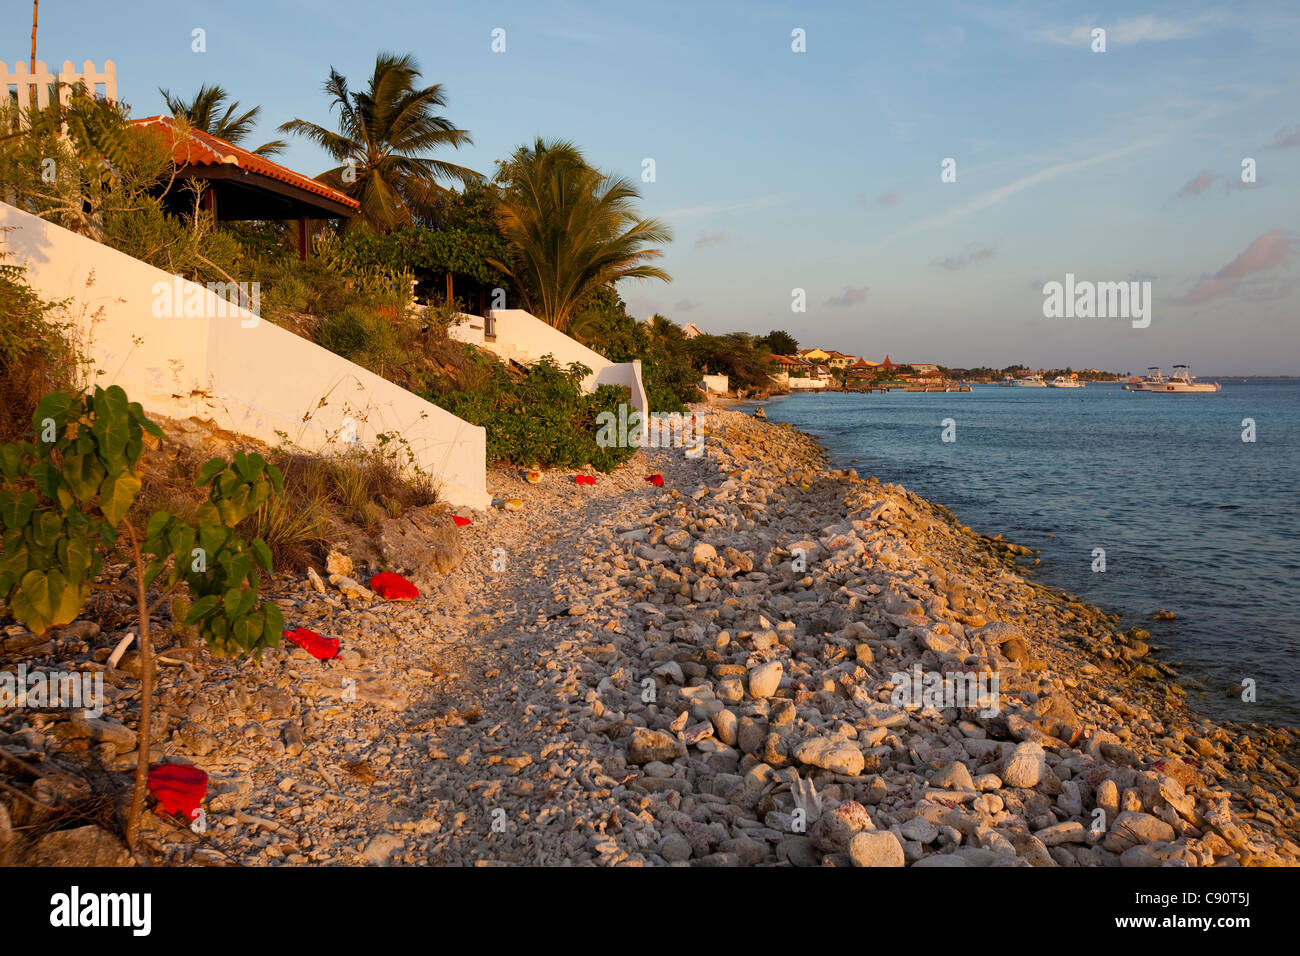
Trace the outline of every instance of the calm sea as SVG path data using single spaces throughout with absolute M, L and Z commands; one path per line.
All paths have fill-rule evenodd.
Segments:
M 975 530 L 1042 550 L 1036 579 L 1064 589 L 1148 629 L 1163 658 L 1179 666 L 1192 706 L 1218 718 L 1300 725 L 1300 393 L 1299 381 L 1225 382 L 1220 393 L 1176 395 L 1130 393 L 1107 383 L 1074 390 L 975 386 L 971 393 L 801 394 L 767 403 L 769 420 L 785 421 L 819 437 L 839 467 L 853 467 L 945 505 Z M 1225 690 L 1247 678 L 1255 679 L 1258 702 L 1249 705 Z M 1255 422 L 1255 442 L 1243 442 L 1243 419 Z M 953 419 L 956 441 L 943 442 L 944 419 Z M 1106 571 L 1093 571 L 1096 548 L 1105 549 Z M 1159 608 L 1175 612 L 1173 622 L 1150 620 Z

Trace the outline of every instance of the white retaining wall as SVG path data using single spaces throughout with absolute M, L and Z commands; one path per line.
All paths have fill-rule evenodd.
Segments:
M 725 395 L 729 386 L 729 380 L 728 376 L 720 374 L 709 374 L 702 377 L 702 384 L 707 392 L 721 395 Z
M 169 417 L 210 419 L 223 428 L 276 445 L 285 439 L 308 451 L 338 450 L 353 432 L 358 442 L 370 445 L 379 433 L 402 437 L 421 467 L 440 483 L 442 499 L 469 508 L 487 508 L 492 500 L 486 489 L 485 431 L 313 343 L 231 304 L 209 290 L 0 202 L 0 240 L 12 264 L 25 266 L 27 282 L 45 299 L 65 300 L 85 339 L 84 346 L 95 364 L 94 384 L 118 384 L 148 411 Z
M 791 376 L 788 381 L 788 387 L 792 390 L 815 390 L 827 388 L 831 383 L 830 378 L 804 377 L 797 377 Z
M 494 353 L 504 360 L 514 360 L 526 365 L 550 353 L 561 366 L 577 361 L 592 370 L 582 384 L 587 392 L 594 391 L 597 385 L 609 384 L 625 386 L 631 391 L 631 406 L 644 414 L 651 412 L 641 376 L 641 362 L 615 363 L 524 310 L 491 310 L 495 325 L 495 342 L 485 340 L 485 318 L 464 314 L 460 323 L 449 330 L 450 336 L 459 341 L 472 344 Z

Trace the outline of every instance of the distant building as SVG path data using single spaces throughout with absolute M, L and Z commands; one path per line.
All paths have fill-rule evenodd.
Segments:
M 780 367 L 781 370 L 789 372 L 799 370 L 805 370 L 810 367 L 810 363 L 800 358 L 790 356 L 774 355 L 767 356 L 768 361 Z
M 835 350 L 830 350 L 825 361 L 828 366 L 833 369 L 845 369 L 854 363 L 858 357 Z
M 847 367 L 848 378 L 854 379 L 868 378 L 874 376 L 879 368 L 879 364 L 868 361 L 864 358 L 859 358 L 854 363 Z
M 801 375 L 791 374 L 788 379 L 787 385 L 792 390 L 817 390 L 824 389 L 834 384 L 829 372 L 824 366 L 804 363 L 808 370 L 806 374 Z
M 693 339 L 702 335 L 702 331 L 693 323 L 688 323 L 683 329 L 683 334 L 686 339 Z
M 809 363 L 797 357 L 778 355 L 767 355 L 767 360 L 773 367 L 769 375 L 773 382 L 781 387 L 790 387 L 789 383 L 792 376 L 807 378 L 810 367 Z
M 819 348 L 808 348 L 797 351 L 798 356 L 810 362 L 823 362 L 827 360 L 831 357 L 831 353 Z

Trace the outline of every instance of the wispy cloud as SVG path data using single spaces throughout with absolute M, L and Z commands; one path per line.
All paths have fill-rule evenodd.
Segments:
M 1176 194 L 1178 198 L 1187 198 L 1199 195 L 1211 186 L 1215 177 L 1207 171 L 1203 171 L 1183 185 Z
M 694 243 L 695 248 L 701 248 L 722 243 L 727 238 L 727 234 L 722 231 L 707 233 L 701 233 L 700 237 Z
M 840 308 L 847 308 L 866 300 L 870 287 L 866 286 L 858 287 L 846 286 L 841 294 L 826 299 L 823 304 L 825 307 Z
M 1052 165 L 1000 187 L 981 194 L 966 202 L 936 215 L 914 222 L 905 229 L 903 233 L 911 233 L 939 226 L 946 226 L 975 213 L 994 206 L 1025 190 L 1057 178 L 1061 176 L 1114 160 L 1151 147 L 1160 141 L 1157 137 L 1132 143 L 1120 148 L 1082 159 Z
M 698 309 L 699 303 L 689 299 L 682 299 L 673 304 L 673 310 L 680 312 L 690 312 Z
M 1096 21 L 1068 28 L 1050 27 L 1039 30 L 1035 37 L 1041 42 L 1067 46 L 1089 48 L 1092 41 L 1092 30 L 1099 27 L 1105 29 L 1107 49 L 1147 43 L 1189 39 L 1210 32 L 1222 19 L 1218 13 L 1210 12 L 1188 19 L 1176 19 L 1148 15 L 1118 19 L 1110 22 Z
M 1185 304 L 1194 305 L 1234 292 L 1242 280 L 1249 276 L 1271 269 L 1283 263 L 1286 259 L 1292 240 L 1283 229 L 1279 228 L 1265 233 L 1250 243 L 1246 250 L 1212 276 L 1202 279 L 1183 300 Z
M 994 257 L 996 251 L 994 247 L 973 245 L 967 252 L 956 256 L 950 256 L 941 260 L 937 260 L 933 263 L 951 271 L 955 271 L 963 268 L 968 265 Z
M 1288 130 L 1285 128 L 1279 130 L 1275 133 L 1273 147 L 1281 149 L 1300 147 L 1300 124 Z
M 900 200 L 899 194 L 895 190 L 890 190 L 880 195 L 878 199 L 878 204 L 882 206 L 893 206 L 898 204 Z

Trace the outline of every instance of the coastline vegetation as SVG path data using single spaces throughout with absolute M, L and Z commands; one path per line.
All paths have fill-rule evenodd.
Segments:
M 446 335 L 462 300 L 450 293 L 451 282 L 494 290 L 616 363 L 639 359 L 652 409 L 672 413 L 699 397 L 701 374 L 725 373 L 735 387 L 759 395 L 772 391 L 766 356 L 795 343 L 786 333 L 706 335 L 690 338 L 666 315 L 636 321 L 617 290 L 628 280 L 672 280 L 655 262 L 672 237 L 664 223 L 640 216 L 633 182 L 594 168 L 572 142 L 538 138 L 501 161 L 492 179 L 433 154 L 471 143 L 470 134 L 441 113 L 449 99 L 442 84 L 424 85 L 414 57 L 380 53 L 364 90 L 352 90 L 346 77 L 331 68 L 324 86 L 337 129 L 294 118 L 278 128 L 320 145 L 337 164 L 316 178 L 360 202 L 360 214 L 348 220 L 313 222 L 314 254 L 304 262 L 295 253 L 292 223 L 264 221 L 214 223 L 202 201 L 201 187 L 177 186 L 169 156 L 157 137 L 143 136 L 129 124 L 130 108 L 75 90 L 68 105 L 30 111 L 25 134 L 10 110 L 2 119 L 11 136 L 0 150 L 0 177 L 19 206 L 194 282 L 258 282 L 262 316 L 472 421 L 495 424 L 488 454 L 494 461 L 613 467 L 609 451 L 573 443 L 573 427 L 606 407 L 614 395 L 583 396 L 572 375 L 539 364 L 524 373 Z M 189 98 L 159 90 L 182 135 L 191 127 L 239 144 L 252 137 L 261 107 L 243 108 L 219 85 L 203 85 Z M 506 421 L 507 411 L 541 398 L 571 415 L 544 415 L 545 427 L 520 427 Z M 42 180 L 40 158 L 60 156 L 52 183 Z M 286 145 L 275 139 L 252 150 L 271 157 Z M 180 211 L 163 196 L 190 189 Z

